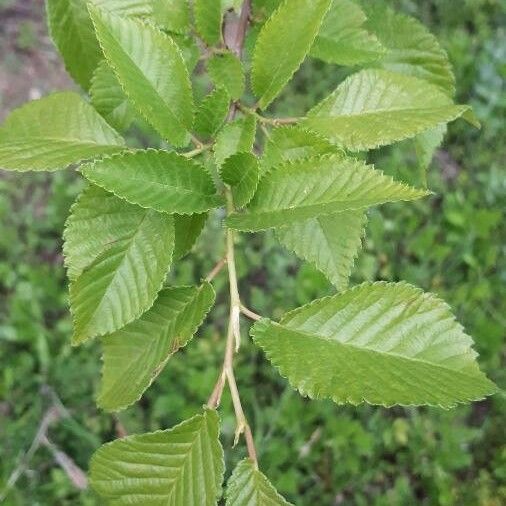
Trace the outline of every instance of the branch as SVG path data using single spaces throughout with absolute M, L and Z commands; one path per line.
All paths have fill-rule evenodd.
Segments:
M 210 283 L 221 271 L 226 264 L 227 262 L 227 258 L 226 256 L 217 262 L 217 263 L 214 267 L 206 277 L 205 280 Z
M 254 321 L 259 321 L 263 317 L 255 313 L 249 309 L 245 306 L 241 304 L 241 306 L 240 308 L 243 315 Z
M 66 453 L 61 450 L 45 436 L 41 439 L 41 444 L 47 448 L 52 454 L 56 462 L 63 470 L 67 476 L 77 489 L 82 490 L 86 490 L 88 487 L 88 481 L 85 473 Z
M 241 59 L 243 50 L 245 37 L 251 12 L 251 0 L 245 0 L 243 3 L 234 39 L 231 46 L 229 46 L 229 49 L 234 52 L 239 59 Z
M 208 401 L 208 406 L 215 409 L 220 403 L 225 384 L 228 383 L 231 395 L 237 423 L 236 428 L 234 446 L 238 442 L 240 435 L 244 433 L 249 457 L 257 468 L 257 456 L 253 436 L 242 406 L 233 368 L 233 354 L 239 350 L 240 342 L 240 316 L 242 309 L 238 287 L 238 282 L 235 261 L 235 232 L 231 229 L 226 230 L 226 260 L 222 262 L 227 264 L 229 277 L 230 308 L 225 355 L 222 370 Z M 242 7 L 234 38 L 228 47 L 241 59 L 249 17 L 251 10 L 251 0 L 245 0 Z M 233 197 L 230 189 L 226 189 L 227 209 L 227 214 L 233 213 L 234 209 Z M 228 121 L 234 120 L 238 106 L 234 101 L 229 107 Z M 215 269 L 219 272 L 222 266 L 218 264 L 208 277 L 213 277 Z
M 285 125 L 291 125 L 300 122 L 302 118 L 293 117 L 279 118 L 269 118 L 262 115 L 258 112 L 256 107 L 248 107 L 241 103 L 237 103 L 237 108 L 246 113 L 252 115 L 256 117 L 261 126 L 264 125 L 278 126 Z
M 242 55 L 246 33 L 251 12 L 251 0 L 244 0 L 242 7 L 235 34 L 233 40 L 228 44 L 228 48 L 241 60 Z M 230 106 L 227 121 L 232 121 L 235 117 L 238 106 L 236 102 L 232 102 Z

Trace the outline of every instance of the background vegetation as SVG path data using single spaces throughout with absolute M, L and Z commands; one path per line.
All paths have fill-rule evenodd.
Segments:
M 115 417 L 98 411 L 93 400 L 101 370 L 98 346 L 94 345 L 71 349 L 69 338 L 71 331 L 60 239 L 68 209 L 83 184 L 72 171 L 53 174 L 0 175 L 0 491 L 10 488 L 3 505 L 94 505 L 100 502 L 84 485 L 81 474 L 67 459 L 86 470 L 90 454 L 103 442 L 123 434 L 170 426 L 195 413 L 207 398 L 221 362 L 226 304 L 225 277 L 217 282 L 218 303 L 196 340 L 174 358 L 140 403 Z M 500 0 L 425 1 L 399 0 L 390 3 L 424 21 L 440 39 L 455 66 L 459 103 L 472 103 L 484 129 L 475 131 L 461 121 L 451 125 L 444 149 L 438 152 L 430 169 L 429 183 L 436 195 L 420 202 L 386 206 L 370 213 L 367 241 L 355 269 L 354 280 L 405 280 L 444 297 L 475 340 L 481 366 L 498 385 L 505 386 L 506 242 L 504 211 L 506 207 L 506 92 L 506 4 Z M 262 468 L 283 495 L 298 505 L 388 505 L 499 506 L 506 503 L 506 452 L 504 433 L 506 402 L 501 396 L 448 412 L 435 409 L 340 407 L 330 402 L 308 402 L 290 389 L 248 342 L 237 369 L 244 403 L 253 426 Z M 69 84 L 47 40 L 40 1 L 0 0 L 0 118 L 21 101 Z M 321 274 L 281 249 L 272 235 L 246 236 L 238 258 L 241 289 L 250 308 L 273 317 L 332 290 Z M 307 63 L 277 105 L 280 112 L 303 112 L 343 77 L 334 69 Z M 220 217 L 216 216 L 193 254 L 170 277 L 186 284 L 205 275 L 222 253 Z M 375 153 L 377 165 L 397 177 L 414 182 L 413 154 L 403 145 Z M 47 431 L 48 440 L 25 458 L 42 420 L 49 420 L 48 413 L 57 415 Z M 224 398 L 224 444 L 230 449 L 235 424 L 228 398 Z M 242 447 L 226 453 L 231 462 L 242 458 Z M 21 473 L 12 488 L 7 482 L 16 469 Z

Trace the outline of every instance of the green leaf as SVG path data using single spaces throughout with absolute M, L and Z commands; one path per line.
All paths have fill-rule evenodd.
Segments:
M 195 416 L 168 430 L 127 437 L 102 446 L 93 456 L 90 464 L 91 485 L 99 494 L 110 501 L 111 506 L 129 505 L 150 506 L 160 505 L 169 506 L 199 506 L 216 504 L 220 495 L 224 471 L 223 452 L 219 439 L 219 417 L 215 411 L 207 410 L 203 414 Z
M 367 2 L 366 9 L 368 16 L 366 27 L 376 35 L 387 51 L 375 64 L 387 70 L 423 79 L 439 87 L 448 95 L 452 97 L 455 91 L 455 80 L 450 62 L 446 53 L 441 47 L 436 37 L 431 34 L 424 25 L 412 17 L 396 12 L 381 2 Z
M 378 69 L 371 69 L 362 71 L 348 78 L 328 97 L 311 111 L 308 118 L 301 123 L 306 127 L 328 137 L 338 144 L 350 150 L 357 151 L 370 149 L 389 144 L 411 137 L 454 120 L 470 110 L 469 106 L 453 105 L 449 97 L 437 87 L 417 78 L 402 75 Z
M 70 74 L 84 89 L 88 89 L 94 71 L 103 57 L 87 8 L 88 0 L 46 0 L 49 27 L 51 35 L 63 58 L 67 70 Z M 151 13 L 151 0 L 92 0 L 94 5 L 105 6 L 109 11 L 126 16 L 143 16 Z
M 65 225 L 63 250 L 68 277 L 72 281 L 78 278 L 81 273 L 107 249 L 132 235 L 132 231 L 138 228 L 146 216 L 146 210 L 138 206 L 132 205 L 108 192 L 96 186 L 91 185 L 82 192 L 73 206 Z
M 245 88 L 245 76 L 241 61 L 233 53 L 227 52 L 228 53 L 217 54 L 211 57 L 207 63 L 207 67 L 209 75 L 216 86 L 220 86 L 226 89 L 231 98 L 238 100 L 243 95 Z
M 254 196 L 259 182 L 259 167 L 257 158 L 251 153 L 238 153 L 228 158 L 224 163 L 221 169 L 220 174 L 223 181 L 227 184 L 232 187 L 233 200 L 236 207 L 240 208 L 246 206 Z
M 440 125 L 440 126 L 422 133 L 417 136 L 413 139 L 413 143 L 418 161 L 418 166 L 422 182 L 427 187 L 427 178 L 426 173 L 435 153 L 442 143 L 447 130 L 447 125 Z
M 194 129 L 197 134 L 203 137 L 210 137 L 214 135 L 224 123 L 228 113 L 230 101 L 230 97 L 228 93 L 224 88 L 218 87 L 205 97 L 199 105 L 196 116 Z
M 174 215 L 175 233 L 175 240 L 174 261 L 178 260 L 182 258 L 191 251 L 200 235 L 206 223 L 208 217 L 208 213 L 200 213 L 202 214 L 182 215 Z
M 290 505 L 276 490 L 263 473 L 257 469 L 252 461 L 248 459 L 243 459 L 236 467 L 228 482 L 226 497 L 226 506 L 288 506 Z
M 242 6 L 243 0 L 221 0 L 222 2 L 222 10 L 225 11 L 232 10 L 239 14 Z
M 113 69 L 126 94 L 142 116 L 165 138 L 177 146 L 187 145 L 188 133 L 193 123 L 193 98 L 189 75 L 179 47 L 171 38 L 152 25 L 144 24 L 138 20 L 118 17 L 104 10 L 98 9 L 90 5 L 90 11 L 98 38 L 108 62 Z
M 124 150 L 124 141 L 91 106 L 82 100 L 77 94 L 69 92 L 60 92 L 28 103 L 11 113 L 0 129 L 0 168 L 19 171 L 38 170 L 53 170 L 62 169 L 71 164 Z
M 125 408 L 138 400 L 163 369 L 171 356 L 190 341 L 214 303 L 215 294 L 211 285 L 206 283 L 199 287 L 174 287 L 163 289 L 159 294 L 153 306 L 137 320 L 112 334 L 103 338 L 103 376 L 100 394 L 97 401 L 100 407 L 109 411 L 116 411 Z
M 263 110 L 276 98 L 302 63 L 310 49 L 318 32 L 323 19 L 330 5 L 332 0 L 285 0 L 272 15 L 262 28 L 257 40 L 254 51 L 252 73 L 253 90 L 259 98 L 259 105 Z
M 238 152 L 249 152 L 252 150 L 256 134 L 256 117 L 249 115 L 238 119 L 226 124 L 218 134 L 216 140 L 214 147 L 214 158 L 219 168 L 226 159 Z
M 161 288 L 171 263 L 174 246 L 174 225 L 172 216 L 154 211 L 139 208 L 143 214 L 142 218 L 137 220 L 132 216 L 130 230 L 126 227 L 121 237 L 117 238 L 116 233 L 110 238 L 114 241 L 108 244 L 70 285 L 70 302 L 74 325 L 73 344 L 79 344 L 89 339 L 116 331 L 139 317 L 152 306 L 157 294 Z M 90 238 L 85 236 L 82 241 L 97 241 L 94 237 Z M 91 226 L 96 224 L 98 219 L 91 217 Z M 112 216 L 108 224 L 118 217 Z M 76 258 L 82 259 L 80 250 Z M 112 211 L 117 214 L 120 206 Z
M 105 60 L 103 60 L 94 72 L 90 88 L 91 102 L 93 106 L 104 118 L 112 126 L 120 130 L 126 130 L 131 124 L 135 117 L 135 113 L 130 104 L 114 73 Z
M 190 27 L 190 13 L 188 0 L 152 0 L 153 4 L 153 17 L 156 23 L 168 31 L 180 34 L 186 33 Z
M 313 132 L 301 128 L 297 126 L 285 126 L 276 128 L 271 131 L 268 139 L 265 145 L 261 161 L 261 166 L 262 174 L 270 170 L 270 169 L 288 161 L 294 161 L 298 159 L 333 153 L 338 151 L 335 145 L 323 137 Z
M 281 165 L 264 176 L 261 180 L 254 198 L 248 208 L 248 212 L 241 214 L 237 213 L 231 214 L 226 223 L 229 227 L 246 231 L 256 231 L 288 225 L 295 222 L 345 211 L 358 210 L 388 202 L 417 199 L 428 194 L 427 190 L 419 190 L 398 182 L 360 161 L 350 158 L 346 159 L 341 155 L 329 155 L 299 160 Z
M 367 31 L 363 26 L 366 20 L 366 16 L 360 7 L 350 0 L 334 0 L 333 5 L 324 20 L 314 44 L 311 49 L 310 55 L 327 62 L 342 65 L 354 65 L 368 63 L 378 59 L 383 54 L 385 50 L 376 37 Z
M 196 28 L 201 37 L 208 46 L 213 46 L 218 44 L 222 38 L 222 4 L 221 0 L 194 0 L 194 12 Z
M 88 180 L 133 204 L 167 213 L 186 214 L 201 213 L 221 205 L 222 199 L 216 192 L 211 176 L 201 165 L 174 152 L 160 151 L 150 149 L 126 153 L 100 160 L 82 167 L 81 171 Z
M 429 32 L 425 26 L 412 17 L 403 14 L 397 13 L 381 2 L 367 2 L 366 7 L 369 14 L 367 25 L 377 35 L 388 50 L 384 56 L 375 63 L 380 67 L 395 72 L 420 78 L 440 87 L 451 98 L 455 92 L 455 79 L 450 62 L 446 53 L 441 47 L 437 39 Z M 446 131 L 446 125 L 442 125 L 416 136 L 413 141 L 419 162 L 419 167 L 422 179 L 426 179 L 425 173 L 436 150 L 442 142 Z
M 189 73 L 193 72 L 199 61 L 200 57 L 200 51 L 195 39 L 191 36 L 179 34 L 171 34 L 171 36 L 174 41 L 178 46 L 181 52 Z
M 381 283 L 364 284 L 338 295 L 318 300 L 289 313 L 277 324 L 264 319 L 253 327 L 252 334 L 272 362 L 289 382 L 304 395 L 318 399 L 331 399 L 338 403 L 358 404 L 364 402 L 389 406 L 396 405 L 433 405 L 449 408 L 459 403 L 482 399 L 498 390 L 479 369 L 475 359 L 477 354 L 471 348 L 472 340 L 455 320 L 446 304 L 434 296 L 405 283 Z
M 305 221 L 296 223 L 276 230 L 276 234 L 279 240 L 284 246 L 293 251 L 302 259 L 313 263 L 329 280 L 340 291 L 347 288 L 348 282 L 355 259 L 361 247 L 367 215 L 362 211 L 349 211 L 325 216 L 321 216 Z
M 266 20 L 279 6 L 283 0 L 252 0 L 252 6 L 253 18 L 262 22 Z

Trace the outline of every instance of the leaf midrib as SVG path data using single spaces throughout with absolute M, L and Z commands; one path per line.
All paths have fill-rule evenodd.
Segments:
M 172 118 L 185 133 L 188 129 L 174 112 L 170 106 L 160 94 L 158 90 L 151 81 L 147 77 L 143 71 L 126 51 L 124 51 L 120 42 L 104 22 L 103 23 L 111 37 L 112 37 L 122 53 L 130 63 L 130 64 L 136 68 L 139 74 L 154 92 L 155 96 L 164 104 L 166 110 Z M 137 100 L 130 95 L 121 79 L 118 78 L 118 81 L 125 94 L 132 101 L 137 104 Z M 106 58 L 115 71 L 117 77 L 117 71 L 116 66 L 106 55 Z M 161 33 L 156 32 L 156 36 L 167 37 Z M 171 46 L 171 42 L 167 38 L 166 42 Z M 99 41 L 101 47 L 105 55 L 102 43 Z M 139 25 L 133 17 L 131 20 Z M 144 117 L 146 114 L 140 108 Z
M 335 213 L 337 214 L 343 212 L 363 209 L 370 206 L 370 204 L 361 204 L 359 200 L 336 200 L 327 201 L 301 205 L 295 205 L 274 209 L 252 208 L 250 213 L 246 213 L 242 214 L 238 213 L 234 213 L 235 216 L 257 216 L 259 217 L 263 215 L 276 214 L 298 210 L 308 210 L 322 206 L 326 206 L 334 204 L 347 204 L 352 207 L 340 210 L 336 210 L 322 211 L 322 215 L 325 216 Z M 410 197 L 406 195 L 403 199 L 396 199 L 399 200 L 404 200 Z M 379 200 L 377 202 L 383 202 L 383 199 Z
M 348 343 L 344 343 L 335 339 L 317 334 L 313 334 L 309 332 L 291 328 L 285 325 L 272 322 L 270 323 L 274 325 L 308 338 L 317 339 L 328 342 L 333 345 L 347 347 L 363 352 L 382 355 L 391 358 L 397 358 L 399 359 L 422 364 L 456 374 L 460 374 L 471 380 L 476 381 L 476 375 L 471 374 L 457 369 L 453 369 L 437 363 L 417 358 L 410 357 L 396 353 L 386 352 L 366 347 L 361 347 Z
M 33 141 L 34 139 L 38 141 L 53 142 L 58 142 L 66 144 L 84 146 L 88 146 L 92 147 L 96 146 L 107 147 L 117 147 L 119 148 L 124 147 L 124 144 L 109 144 L 101 143 L 97 141 L 89 140 L 85 140 L 85 141 L 81 138 L 75 138 L 71 137 L 67 138 L 63 138 L 50 136 L 25 136 L 21 137 L 17 137 L 16 141 L 12 141 L 8 144 L 0 146 L 0 148 L 7 148 L 10 146 L 16 147 L 17 144 Z
M 172 190 L 173 192 L 180 193 L 188 194 L 190 196 L 197 196 L 205 199 L 219 196 L 215 193 L 204 193 L 198 190 L 188 189 L 182 186 L 181 187 L 163 183 L 158 181 L 139 179 L 135 177 L 129 177 L 127 178 L 122 178 L 123 181 L 127 180 L 139 185 L 144 186 L 149 185 L 159 187 L 164 190 Z
M 423 107 L 415 108 L 417 107 L 403 108 L 397 107 L 385 109 L 385 108 L 355 112 L 348 114 L 316 115 L 307 117 L 308 120 L 330 120 L 340 118 L 372 116 L 374 115 L 395 112 L 411 113 L 415 112 L 438 112 L 443 109 L 454 109 L 457 113 L 457 109 L 462 110 L 466 109 L 468 106 L 453 104 L 444 105 L 433 107 Z
M 138 225 L 131 235 L 130 240 L 125 248 L 122 253 L 122 258 L 114 272 L 114 273 L 106 289 L 103 293 L 98 304 L 96 305 L 95 309 L 91 315 L 88 319 L 88 324 L 82 328 L 81 334 L 83 334 L 85 330 L 89 328 L 89 327 L 92 322 L 96 325 L 95 321 L 95 317 L 97 313 L 100 309 L 104 301 L 108 295 L 119 271 L 124 265 L 125 260 L 130 249 L 132 245 L 135 241 L 142 228 L 145 221 L 150 213 L 150 210 L 146 210 L 145 214 L 140 221 Z M 125 242 L 127 239 L 125 236 Z

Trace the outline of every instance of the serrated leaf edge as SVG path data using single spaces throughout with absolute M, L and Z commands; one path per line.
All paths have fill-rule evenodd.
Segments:
M 75 333 L 76 323 L 76 315 L 72 308 L 72 304 L 69 305 L 72 318 L 73 329 L 73 333 L 71 341 L 71 345 L 75 347 L 79 346 L 93 339 L 100 338 L 111 332 L 102 332 L 98 334 L 88 336 L 83 339 L 81 335 L 77 340 Z M 156 300 L 159 293 L 163 287 L 165 282 L 165 278 L 162 278 L 160 284 L 150 305 L 148 306 L 141 312 L 124 323 L 124 325 L 116 330 L 120 330 L 140 317 L 152 308 Z M 107 250 L 104 250 L 101 254 L 90 263 L 86 268 L 82 270 L 77 278 L 69 282 L 69 293 L 72 286 L 84 273 L 86 273 L 95 263 Z M 175 237 L 174 233 L 174 242 L 168 265 L 167 274 L 170 270 L 173 264 Z M 167 215 L 172 217 L 172 227 L 174 232 L 174 220 L 173 215 Z M 144 222 L 145 216 L 140 225 Z M 96 312 L 96 308 L 93 314 L 94 316 Z M 150 210 L 146 208 L 148 213 Z M 154 210 L 150 211 L 156 212 Z M 90 324 L 89 324 L 85 328 Z
M 355 143 L 353 147 L 346 146 L 345 143 L 341 143 L 326 137 L 322 134 L 328 141 L 337 146 L 348 150 L 352 152 L 363 152 L 394 144 L 407 139 L 411 139 L 424 132 L 434 129 L 452 122 L 464 116 L 468 111 L 472 111 L 472 107 L 468 105 L 456 104 L 449 104 L 447 106 L 429 107 L 425 109 L 441 109 L 449 107 L 453 107 L 456 109 L 454 114 L 448 116 L 450 119 L 437 122 L 429 127 L 418 126 L 412 133 L 397 136 L 387 141 L 380 141 L 376 143 L 367 144 Z M 331 120 L 335 117 L 347 117 L 362 116 L 366 122 L 368 115 L 375 115 L 382 112 L 390 113 L 391 112 L 404 112 L 412 110 L 416 112 L 422 109 L 417 108 L 407 109 L 399 109 L 394 108 L 390 109 L 377 109 L 373 111 L 365 113 L 349 114 L 342 114 L 334 116 L 309 116 L 303 119 L 303 125 L 305 121 Z M 310 123 L 305 123 L 305 128 L 312 132 L 316 133 Z
M 216 208 L 217 207 L 212 207 L 206 210 L 195 212 L 185 212 L 169 213 L 152 208 L 132 201 L 120 195 L 115 192 L 105 188 L 86 176 L 82 171 L 93 167 L 98 163 L 109 161 L 115 158 L 120 158 L 126 155 L 134 155 L 151 152 L 156 153 L 168 153 L 173 154 L 184 160 L 198 167 L 204 171 L 209 178 L 216 191 L 216 186 L 212 178 L 210 170 L 205 166 L 190 158 L 188 158 L 176 151 L 151 148 L 146 148 L 144 149 L 129 149 L 110 155 L 106 155 L 101 158 L 88 163 L 86 167 L 78 169 L 85 178 L 91 183 L 114 195 L 130 204 L 155 211 L 164 214 L 189 216 L 190 215 L 204 213 Z M 214 194 L 208 196 L 215 196 L 218 200 L 222 197 L 217 193 Z
M 185 90 L 192 98 L 192 109 L 191 107 L 192 120 L 188 127 L 182 124 L 180 119 L 173 114 L 172 115 L 182 129 L 188 134 L 192 129 L 195 118 L 195 106 L 192 89 L 190 75 L 180 47 L 172 38 L 169 34 L 161 30 L 158 25 L 141 19 L 132 17 L 124 18 L 103 8 L 89 2 L 88 8 L 94 29 L 96 34 L 97 29 L 92 15 L 90 9 L 94 9 L 98 12 L 102 11 L 119 19 L 127 19 L 137 24 L 141 29 L 146 28 L 151 29 L 167 40 L 170 45 L 174 48 L 180 58 L 185 70 Z M 139 105 L 139 102 L 133 98 L 127 90 L 117 74 L 117 70 L 115 66 L 106 55 L 103 45 L 98 36 L 96 38 L 103 55 L 105 59 L 113 71 L 123 91 L 127 97 L 134 106 L 137 113 L 150 125 L 152 125 L 151 120 Z M 165 100 L 159 95 L 157 90 L 155 90 L 157 95 L 164 104 Z M 175 146 L 183 145 L 186 143 L 174 143 Z M 164 139 L 166 135 L 160 134 Z M 158 132 L 158 128 L 152 127 Z
M 288 5 L 291 0 L 284 0 L 272 13 L 262 27 L 258 36 L 255 46 L 259 44 L 262 35 L 265 31 L 272 23 L 276 22 L 280 11 Z M 265 104 L 262 99 L 265 94 L 265 91 L 258 100 L 259 107 L 264 110 L 274 101 L 276 97 L 272 98 L 270 102 Z M 293 77 L 302 64 L 305 58 L 303 59 L 286 80 L 280 90 L 280 92 Z M 259 57 L 257 51 L 253 51 L 252 65 L 252 69 L 256 68 Z M 256 90 L 257 86 L 255 77 L 256 73 L 252 71 L 251 74 L 251 83 L 256 95 L 257 94 Z M 316 39 L 319 30 L 316 30 L 308 50 L 306 57 L 309 56 L 311 47 Z M 333 3 L 329 1 L 329 5 L 321 20 L 320 27 L 325 17 L 328 13 Z
M 323 155 L 303 157 L 296 160 L 289 160 L 266 171 L 261 180 L 279 170 L 284 170 L 288 165 L 290 170 L 294 166 L 301 163 L 305 163 L 315 159 L 322 160 L 329 159 L 335 157 L 339 160 L 350 160 L 362 164 L 366 167 L 378 173 L 382 176 L 388 179 L 388 185 L 393 183 L 400 186 L 404 189 L 420 192 L 417 199 L 429 196 L 435 193 L 425 188 L 417 188 L 395 179 L 389 175 L 385 174 L 382 170 L 376 168 L 373 164 L 369 164 L 352 156 L 347 156 L 343 158 L 342 155 L 334 153 L 323 154 Z M 240 229 L 234 229 L 244 232 L 249 232 L 253 233 L 281 227 L 276 226 L 273 226 L 262 229 L 250 228 L 245 227 Z M 241 213 L 237 212 L 231 213 L 225 222 L 226 225 L 229 218 L 246 214 L 249 210 L 247 206 L 245 209 L 246 213 Z M 323 212 L 318 216 L 328 216 L 334 214 L 339 214 L 335 211 Z M 414 199 L 404 199 L 396 200 L 396 202 L 409 202 Z M 367 206 L 359 209 L 367 209 L 374 206 Z M 300 221 L 307 221 L 305 220 L 297 220 Z M 251 214 L 255 214 L 253 211 Z
M 286 317 L 294 315 L 307 308 L 332 298 L 336 297 L 336 295 L 331 295 L 314 301 L 288 312 L 282 318 L 279 323 L 273 321 L 267 318 L 263 318 L 254 324 L 250 330 L 250 335 L 257 346 L 261 348 L 271 363 L 285 380 L 303 396 L 313 400 L 319 400 L 330 399 L 338 405 L 343 405 L 350 404 L 356 406 L 366 403 L 366 404 L 388 408 L 396 406 L 407 407 L 414 407 L 423 405 L 441 408 L 447 410 L 468 402 L 481 401 L 500 390 L 491 380 L 490 381 L 478 367 L 478 371 L 483 375 L 485 380 L 490 383 L 491 388 L 489 393 L 477 398 L 465 398 L 445 404 L 426 402 L 422 404 L 418 403 L 381 403 L 369 401 L 365 395 L 358 402 L 348 398 L 344 401 L 338 399 L 334 396 L 321 396 L 309 387 L 308 389 L 301 383 L 294 385 L 285 373 L 282 372 L 281 366 L 272 359 L 270 353 L 258 342 L 258 338 L 255 333 L 256 328 L 270 324 L 283 327 L 283 322 Z M 443 300 L 431 293 L 426 292 L 419 288 L 404 281 L 396 283 L 382 281 L 372 283 L 368 282 L 362 283 L 342 293 L 357 291 L 365 286 L 386 286 L 390 285 L 397 286 L 407 286 L 413 289 L 417 292 L 437 303 L 442 304 L 452 317 L 453 321 L 456 325 L 470 340 L 468 353 L 476 360 L 479 356 L 473 347 L 473 341 L 465 332 L 463 327 L 456 319 L 449 305 Z M 434 367 L 440 367 L 441 369 L 448 370 L 448 368 L 424 360 L 416 359 L 407 359 L 426 363 Z M 290 329 L 302 335 L 314 336 L 303 331 Z M 451 372 L 461 374 L 470 377 L 466 372 L 450 370 Z M 333 340 L 317 336 L 323 340 L 331 341 Z M 385 352 L 378 351 L 374 350 L 375 353 L 386 354 Z
M 278 231 L 284 227 L 275 228 L 275 237 L 283 248 L 292 252 L 301 261 L 313 267 L 324 275 L 327 280 L 337 289 L 339 294 L 345 290 L 339 290 L 335 283 L 330 278 L 321 267 L 318 261 L 309 260 L 305 258 L 292 248 L 287 246 L 280 238 Z M 360 253 L 364 240 L 366 236 L 367 216 L 366 210 L 364 209 L 361 226 L 361 232 L 359 240 L 360 243 L 354 253 L 348 257 L 350 260 L 349 268 L 346 269 L 346 278 L 349 280 L 357 259 Z M 325 217 L 333 216 L 333 212 Z M 317 219 L 320 217 L 312 218 L 313 219 Z M 341 213 L 335 213 L 337 215 Z
M 106 412 L 115 413 L 123 411 L 138 402 L 154 382 L 164 369 L 172 356 L 179 351 L 185 348 L 194 338 L 199 329 L 208 316 L 216 300 L 216 292 L 212 284 L 204 280 L 201 285 L 196 288 L 199 290 L 203 290 L 205 286 L 211 288 L 212 301 L 207 310 L 202 314 L 202 318 L 195 326 L 195 330 L 187 341 L 183 344 L 171 349 L 166 357 L 155 370 L 151 376 L 149 383 L 135 399 L 128 403 L 120 406 L 115 409 L 108 409 L 104 407 L 100 401 L 102 388 L 96 393 L 95 400 L 96 404 Z M 101 360 L 102 364 L 101 369 L 101 380 L 100 385 L 103 385 L 103 379 L 105 366 L 104 357 L 104 353 L 101 353 Z M 169 288 L 195 288 L 195 285 L 184 285 L 182 286 L 172 286 Z M 101 340 L 107 339 L 110 334 L 101 335 Z M 152 306 L 143 313 L 144 314 L 152 308 L 156 302 L 156 297 Z M 158 293 L 164 289 L 165 281 Z M 192 300 L 193 301 L 199 295 L 198 292 Z
M 180 428 L 186 424 L 195 420 L 198 418 L 203 418 L 203 423 L 207 424 L 206 417 L 210 415 L 216 417 L 215 421 L 218 429 L 217 438 L 218 446 L 220 451 L 221 483 L 223 483 L 223 480 L 225 468 L 225 461 L 223 447 L 219 439 L 221 418 L 217 410 L 204 406 L 202 414 L 201 412 L 167 429 L 161 429 L 148 433 L 134 434 L 119 438 L 104 444 L 93 454 L 90 460 L 90 470 L 98 452 L 113 445 L 118 441 L 127 439 L 129 437 L 141 436 L 149 434 L 150 435 L 166 434 Z M 220 498 L 223 492 L 221 487 L 217 487 L 216 500 Z M 90 483 L 93 488 L 93 480 L 90 478 Z

